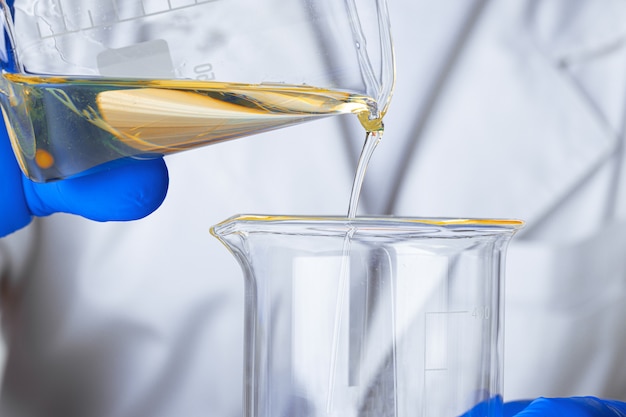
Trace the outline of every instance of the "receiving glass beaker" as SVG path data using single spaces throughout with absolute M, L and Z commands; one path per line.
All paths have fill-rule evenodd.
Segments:
M 261 0 L 0 0 L 0 25 L 4 38 L 0 48 L 0 103 L 16 155 L 24 172 L 33 180 L 46 181 L 68 177 L 117 158 L 162 155 L 266 131 L 327 116 L 348 113 L 357 113 L 367 131 L 379 128 L 393 89 L 394 67 L 386 0 L 305 0 L 301 1 Z
M 387 217 L 350 219 L 325 217 L 248 216 L 234 217 L 213 227 L 211 232 L 225 244 L 241 265 L 245 278 L 244 417 L 456 417 L 460 416 L 497 417 L 502 413 L 503 305 L 502 283 L 505 253 L 508 242 L 523 222 L 512 220 L 416 219 Z

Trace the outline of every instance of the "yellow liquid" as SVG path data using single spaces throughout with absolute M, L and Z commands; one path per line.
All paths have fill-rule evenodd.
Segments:
M 129 156 L 162 155 L 267 131 L 332 115 L 351 113 L 356 114 L 367 132 L 382 131 L 381 117 L 370 117 L 378 114 L 374 100 L 362 95 L 298 85 L 274 84 L 251 85 L 230 83 L 178 80 L 139 80 L 48 77 L 3 74 L 0 80 L 0 102 L 12 142 L 22 168 L 31 179 L 42 181 L 65 178 L 109 161 Z

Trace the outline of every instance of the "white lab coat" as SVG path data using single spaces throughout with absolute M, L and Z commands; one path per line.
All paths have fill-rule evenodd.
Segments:
M 622 170 L 626 92 L 626 5 L 617 0 L 489 1 L 448 0 L 399 2 L 389 1 L 397 56 L 397 87 L 386 122 L 386 134 L 370 165 L 359 213 L 422 216 L 505 217 L 525 219 L 527 227 L 511 242 L 507 262 L 505 348 L 505 399 L 587 394 L 626 399 L 626 280 L 626 170 Z M 8 352 L 0 402 L 0 416 L 27 417 L 236 416 L 240 415 L 243 323 L 243 282 L 236 260 L 209 233 L 210 226 L 236 213 L 345 214 L 362 135 L 353 119 L 333 118 L 167 157 L 171 178 L 170 192 L 163 206 L 148 218 L 132 223 L 95 223 L 60 213 L 34 222 L 30 227 L 1 241 L 0 258 L 7 273 L 3 285 L 3 314 Z

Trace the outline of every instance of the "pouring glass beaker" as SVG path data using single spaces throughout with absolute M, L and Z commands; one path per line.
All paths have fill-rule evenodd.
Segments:
M 236 216 L 215 226 L 210 230 L 234 255 L 242 267 L 245 278 L 245 307 L 244 417 L 457 417 L 463 415 L 475 417 L 499 417 L 502 411 L 502 286 L 505 252 L 509 240 L 523 222 L 513 220 L 465 220 L 461 219 L 357 218 L 250 216 Z
M 0 52 L 0 102 L 14 149 L 23 170 L 32 180 L 45 181 L 68 177 L 117 158 L 161 155 L 248 135 L 335 114 L 356 113 L 367 131 L 379 129 L 393 89 L 394 67 L 386 0 L 305 0 L 299 1 L 263 0 L 0 0 L 0 17 L 4 38 Z

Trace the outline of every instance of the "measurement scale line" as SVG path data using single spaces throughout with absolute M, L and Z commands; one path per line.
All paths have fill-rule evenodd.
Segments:
M 115 15 L 116 20 L 119 20 L 120 18 L 118 6 L 116 0 L 111 0 L 111 4 Z
M 43 35 L 42 34 L 41 26 L 41 22 L 37 22 L 37 28 L 39 33 L 39 37 L 40 39 L 44 39 Z
M 68 29 L 66 18 L 62 5 L 61 0 L 58 0 L 57 3 L 62 19 L 63 25 L 66 30 Z
M 38 25 L 41 40 L 49 39 L 90 30 L 107 27 L 117 23 L 124 23 L 149 17 L 151 17 L 181 10 L 199 5 L 206 4 L 219 1 L 220 0 L 207 0 L 201 1 L 195 0 L 195 3 L 176 7 L 171 7 L 171 4 L 168 0 L 169 9 L 148 13 L 146 13 L 142 0 L 141 4 L 143 11 L 143 15 L 139 16 L 135 16 L 123 19 L 120 18 L 117 7 L 114 0 L 113 1 L 116 17 L 116 22 L 108 24 L 103 24 L 93 25 L 87 28 L 82 28 L 74 30 L 68 30 L 68 28 L 65 19 L 65 14 L 62 14 L 63 18 L 63 23 L 66 30 L 62 32 L 50 34 L 52 35 L 41 36 L 41 30 Z M 87 13 L 91 13 L 89 9 Z
M 95 22 L 94 22 L 92 14 L 90 10 L 86 11 L 88 12 L 88 16 L 91 24 L 91 28 L 93 28 L 95 26 Z
M 57 0 L 56 3 L 61 13 L 63 25 L 65 29 L 64 33 L 65 31 L 66 33 L 68 29 L 67 24 L 65 20 L 65 14 L 63 13 L 63 9 L 61 4 L 61 0 Z M 48 35 L 44 37 L 42 31 L 42 24 L 41 22 L 37 22 L 37 27 L 40 39 L 44 39 L 52 37 Z M 52 27 L 53 26 L 49 25 L 47 26 L 50 27 L 50 31 L 52 31 Z M 46 24 L 49 23 L 44 20 L 42 21 Z
M 467 314 L 470 312 L 468 311 L 434 311 L 432 312 L 426 312 L 425 314 L 463 314 Z

